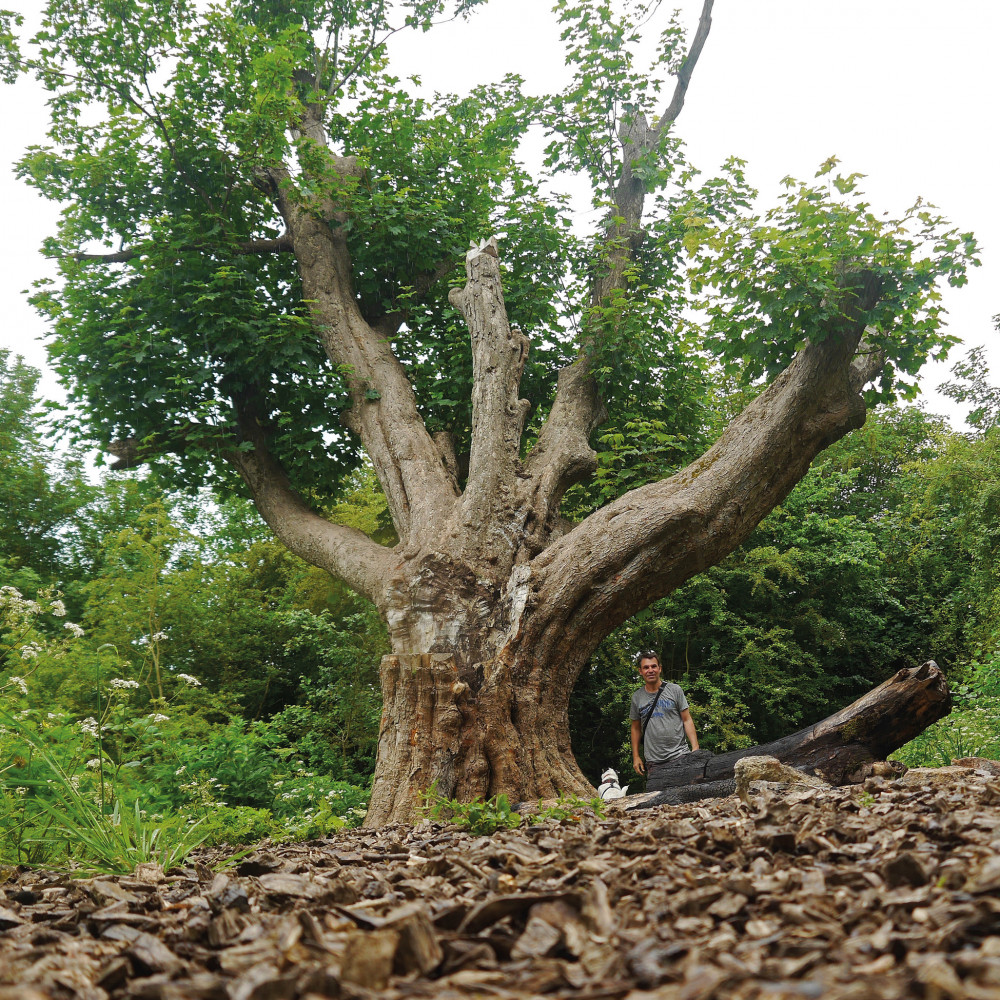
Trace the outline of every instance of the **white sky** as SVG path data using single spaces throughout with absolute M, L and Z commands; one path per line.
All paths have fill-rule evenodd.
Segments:
M 996 188 L 1000 135 L 996 111 L 1000 88 L 1000 5 L 991 0 L 754 0 L 717 0 L 711 32 L 676 129 L 687 142 L 690 159 L 708 174 L 731 153 L 748 160 L 748 178 L 761 192 L 763 205 L 772 203 L 784 175 L 808 179 L 827 156 L 838 155 L 844 170 L 866 173 L 865 189 L 875 207 L 896 213 L 922 194 L 964 230 L 973 229 L 982 244 L 982 264 L 965 288 L 944 290 L 951 328 L 967 345 L 988 344 L 994 385 L 1000 381 L 1000 343 L 990 318 L 1000 311 L 1000 200 Z M 419 73 L 428 87 L 458 92 L 512 71 L 524 76 L 531 93 L 554 89 L 563 72 L 558 30 L 545 2 L 494 0 L 467 21 L 400 39 L 393 48 L 399 74 Z M 0 201 L 5 207 L 7 236 L 0 251 L 0 347 L 10 347 L 44 369 L 43 325 L 23 299 L 22 290 L 52 270 L 36 249 L 55 224 L 56 210 L 15 179 L 9 167 L 29 145 L 44 142 L 46 119 L 43 93 L 29 80 L 0 88 Z M 656 32 L 675 4 L 693 30 L 701 0 L 670 0 L 649 27 Z M 948 367 L 965 349 L 959 346 L 948 363 L 927 369 L 922 385 L 929 390 L 948 375 Z M 948 401 L 933 395 L 928 402 L 932 410 L 960 415 Z M 37 0 L 18 5 L 29 17 L 41 6 Z M 58 393 L 49 375 L 42 384 L 48 394 Z

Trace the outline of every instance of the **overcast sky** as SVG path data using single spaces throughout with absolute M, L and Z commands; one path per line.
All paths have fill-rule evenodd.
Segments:
M 945 289 L 950 327 L 969 346 L 988 344 L 994 383 L 1000 382 L 1000 346 L 990 318 L 1000 311 L 1000 198 L 997 193 L 998 153 L 997 99 L 1000 94 L 1000 6 L 990 0 L 717 0 L 711 32 L 676 130 L 687 142 L 690 159 L 707 173 L 733 153 L 748 161 L 748 177 L 770 204 L 785 174 L 808 179 L 830 154 L 841 158 L 843 169 L 867 174 L 865 189 L 876 208 L 902 212 L 919 194 L 936 205 L 955 223 L 976 233 L 982 245 L 982 263 L 964 289 Z M 426 87 L 457 91 L 516 72 L 525 77 L 529 92 L 552 90 L 562 75 L 558 30 L 544 3 L 527 0 L 493 0 L 469 20 L 398 40 L 392 49 L 399 74 L 420 73 Z M 13 176 L 11 165 L 29 145 L 45 142 L 44 96 L 30 80 L 11 86 L 0 85 L 0 198 L 7 219 L 0 274 L 0 343 L 44 368 L 43 325 L 26 304 L 21 291 L 52 270 L 36 249 L 53 228 L 56 212 Z M 674 0 L 649 26 L 656 31 L 675 5 L 693 30 L 701 0 Z M 947 364 L 934 366 L 923 379 L 928 389 L 939 383 L 965 348 L 958 347 Z M 959 411 L 932 394 L 929 407 L 955 416 Z M 30 17 L 41 4 L 30 0 L 17 6 Z M 50 395 L 58 392 L 50 376 L 43 383 Z

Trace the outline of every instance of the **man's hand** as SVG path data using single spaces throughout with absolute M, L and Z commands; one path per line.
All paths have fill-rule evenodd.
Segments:
M 641 775 L 646 775 L 645 767 L 640 754 L 640 745 L 642 734 L 642 729 L 640 721 L 634 719 L 630 721 L 630 732 L 631 746 L 633 753 L 633 766 L 636 772 Z

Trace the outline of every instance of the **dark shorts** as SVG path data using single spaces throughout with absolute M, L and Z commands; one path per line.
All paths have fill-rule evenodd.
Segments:
M 683 754 L 661 763 L 647 763 L 646 768 L 647 772 L 646 791 L 662 791 L 680 784 L 687 784 L 701 779 L 708 762 L 714 755 L 708 750 L 699 750 Z

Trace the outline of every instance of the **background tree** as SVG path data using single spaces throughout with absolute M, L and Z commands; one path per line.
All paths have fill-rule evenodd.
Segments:
M 6 350 L 0 350 L 0 551 L 8 574 L 29 567 L 43 582 L 50 583 L 66 569 L 66 553 L 61 537 L 73 523 L 77 512 L 91 500 L 94 491 L 87 485 L 81 461 L 66 455 L 52 454 L 45 435 L 44 416 L 36 396 L 40 373 Z
M 369 823 L 408 817 L 422 787 L 461 797 L 504 791 L 520 799 L 590 789 L 571 755 L 567 703 L 578 673 L 602 639 L 631 616 L 733 551 L 806 472 L 815 454 L 864 421 L 867 401 L 913 390 L 905 378 L 950 340 L 938 331 L 937 282 L 962 283 L 974 244 L 919 204 L 901 220 L 875 214 L 829 160 L 813 187 L 790 180 L 776 209 L 754 217 L 738 160 L 719 178 L 698 183 L 672 130 L 710 26 L 711 0 L 686 53 L 678 25 L 668 23 L 649 68 L 636 56 L 649 8 L 558 2 L 570 82 L 551 99 L 527 98 L 515 77 L 461 96 L 414 97 L 388 72 L 385 42 L 394 32 L 469 13 L 475 0 L 329 4 L 318 0 L 197 7 L 179 0 L 131 0 L 123 7 L 81 11 L 53 2 L 32 47 L 13 58 L 53 91 L 52 146 L 29 154 L 20 169 L 44 194 L 68 203 L 50 252 L 62 259 L 62 281 L 35 296 L 54 323 L 53 358 L 87 415 L 85 431 L 108 443 L 122 467 L 155 460 L 178 484 L 239 486 L 289 549 L 371 599 L 388 626 L 391 653 L 382 660 L 383 715 Z M 688 398 L 719 369 L 754 386 L 751 401 L 701 457 L 568 520 L 562 505 L 568 489 L 598 468 L 591 437 L 612 411 L 621 428 L 650 417 L 654 399 Z M 380 481 L 397 542 L 390 547 L 324 515 L 323 506 L 364 451 Z M 602 221 L 595 233 L 577 235 L 558 187 L 563 174 L 588 179 Z M 707 433 L 704 407 L 671 407 L 656 434 L 696 442 Z M 545 171 L 533 178 L 519 160 L 520 143 L 533 126 L 549 134 Z M 688 321 L 691 303 L 706 311 L 700 329 Z

